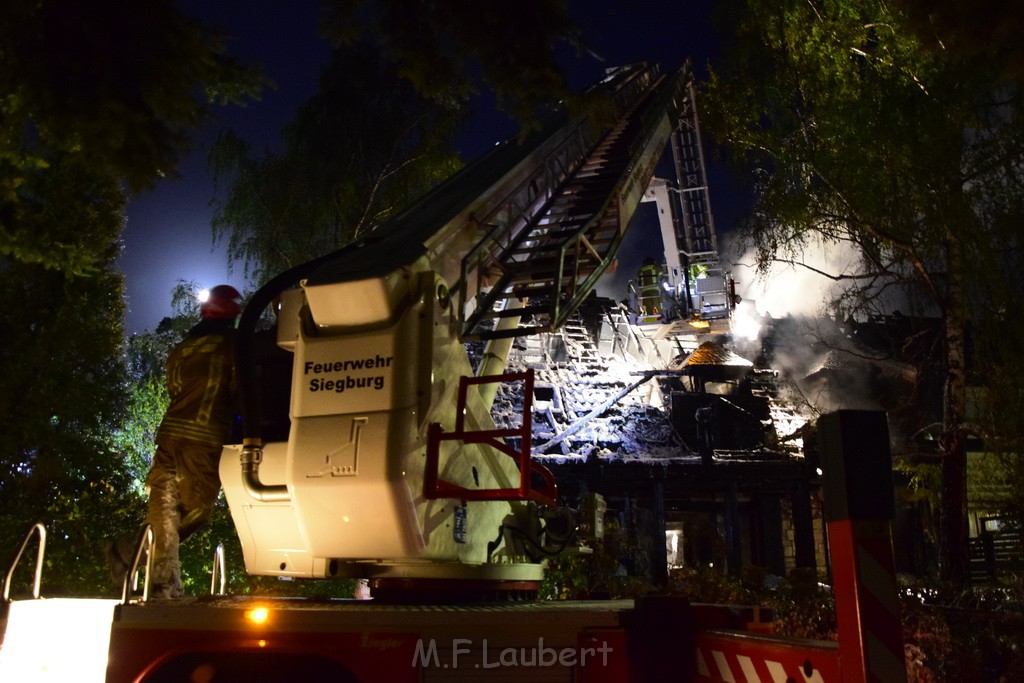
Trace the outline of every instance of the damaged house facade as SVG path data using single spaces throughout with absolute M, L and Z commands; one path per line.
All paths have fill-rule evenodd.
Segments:
M 907 361 L 882 353 L 894 333 L 905 340 L 923 338 L 934 321 L 895 318 L 840 325 L 828 319 L 761 318 L 762 332 L 754 342 L 735 339 L 730 335 L 668 335 L 663 324 L 637 325 L 622 305 L 593 296 L 560 331 L 517 339 L 509 357 L 509 371 L 534 369 L 533 454 L 556 475 L 562 499 L 572 502 L 599 492 L 609 512 L 645 549 L 649 567 L 625 567 L 664 583 L 672 566 L 713 567 L 734 575 L 751 566 L 782 577 L 797 567 L 812 569 L 824 578 L 829 574 L 826 527 L 822 515 L 822 472 L 816 450 L 814 425 L 818 415 L 838 409 L 886 410 L 896 460 L 913 466 L 938 462 L 928 427 L 941 408 L 927 397 L 941 397 L 941 385 Z M 972 572 L 975 582 L 990 580 L 1020 555 L 1020 535 L 998 521 L 999 487 L 978 468 L 982 453 L 972 453 Z M 935 513 L 925 498 L 913 495 L 910 468 L 900 465 L 894 475 L 898 502 L 894 528 L 897 570 L 922 576 L 934 572 L 937 554 L 927 531 Z M 506 388 L 495 403 L 498 423 L 520 398 Z

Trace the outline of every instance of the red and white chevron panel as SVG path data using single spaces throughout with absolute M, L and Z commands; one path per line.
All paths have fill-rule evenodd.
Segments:
M 828 523 L 834 583 L 847 589 L 836 592 L 836 603 L 838 634 L 843 655 L 847 662 L 848 681 L 886 682 L 906 680 L 902 634 L 889 521 L 867 520 L 840 520 Z
M 705 631 L 697 635 L 696 680 L 730 683 L 786 683 L 792 681 L 807 683 L 828 683 L 841 680 L 837 644 L 829 642 L 794 640 L 768 636 L 758 636 L 726 631 Z

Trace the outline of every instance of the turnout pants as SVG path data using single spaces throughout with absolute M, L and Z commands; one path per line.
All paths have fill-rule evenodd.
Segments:
M 154 535 L 151 586 L 156 597 L 178 597 L 183 594 L 179 556 L 179 544 L 195 532 L 210 515 L 216 502 L 220 487 L 218 467 L 222 447 L 183 439 L 166 438 L 157 441 L 157 448 L 146 482 L 149 498 L 146 522 L 152 526 Z

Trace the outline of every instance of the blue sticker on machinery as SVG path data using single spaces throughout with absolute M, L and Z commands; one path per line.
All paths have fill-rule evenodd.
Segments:
M 455 507 L 454 512 L 453 538 L 456 543 L 463 544 L 466 542 L 467 532 L 467 515 L 468 513 L 466 505 Z

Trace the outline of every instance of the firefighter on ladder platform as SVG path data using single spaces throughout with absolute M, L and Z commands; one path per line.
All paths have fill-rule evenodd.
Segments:
M 638 316 L 638 323 L 662 321 L 663 315 L 662 289 L 663 271 L 653 257 L 647 257 L 637 274 L 636 301 L 636 308 Z

